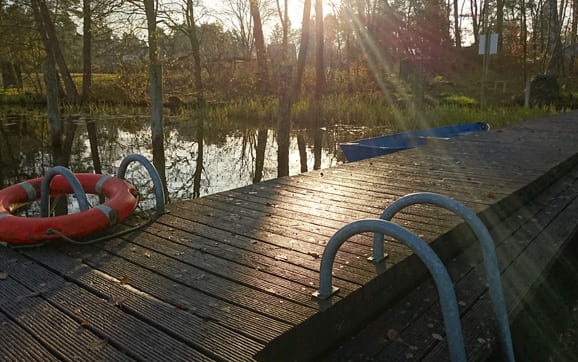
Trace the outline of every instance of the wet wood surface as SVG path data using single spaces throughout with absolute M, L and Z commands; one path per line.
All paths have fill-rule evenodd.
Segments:
M 35 248 L 0 248 L 0 356 L 16 360 L 253 360 L 302 360 L 337 357 L 336 351 L 346 354 L 344 341 L 365 325 L 369 316 L 407 301 L 407 313 L 395 315 L 391 329 L 399 332 L 404 341 L 430 330 L 444 339 L 435 299 L 421 300 L 417 292 L 429 288 L 426 269 L 410 250 L 394 240 L 386 239 L 387 260 L 377 267 L 365 260 L 371 253 L 372 234 L 354 236 L 338 252 L 333 270 L 335 284 L 341 291 L 328 302 L 321 304 L 310 296 L 318 287 L 320 258 L 331 235 L 348 223 L 364 218 L 376 218 L 393 201 L 411 192 L 437 192 L 460 201 L 480 215 L 495 231 L 504 225 L 514 228 L 508 235 L 496 234 L 502 258 L 512 265 L 545 252 L 519 245 L 527 228 L 535 228 L 534 235 L 558 235 L 548 232 L 569 213 L 548 208 L 564 192 L 557 182 L 573 172 L 578 152 L 578 113 L 566 113 L 364 161 L 283 178 L 171 205 L 169 212 L 142 229 L 106 241 L 83 245 L 54 243 Z M 470 263 L 456 263 L 475 240 L 458 218 L 443 210 L 430 206 L 411 206 L 393 219 L 428 242 L 448 264 L 452 275 L 464 275 L 457 283 L 467 285 L 479 279 Z M 423 349 L 444 355 L 444 341 L 429 338 L 421 345 L 389 341 L 390 350 L 376 345 L 374 357 L 419 355 Z M 465 309 L 485 311 L 479 302 L 485 293 L 483 286 L 459 297 Z M 527 288 L 514 278 L 514 287 L 505 282 L 507 298 L 517 301 Z M 474 323 L 479 314 L 464 314 L 464 326 Z M 521 222 L 516 212 L 523 205 L 530 211 Z M 543 224 L 532 221 L 546 215 L 551 219 Z M 562 210 L 573 210 L 571 201 L 566 203 Z M 143 221 L 133 217 L 128 225 Z

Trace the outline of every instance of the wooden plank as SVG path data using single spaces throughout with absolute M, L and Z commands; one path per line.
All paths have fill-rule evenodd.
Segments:
M 205 271 L 231 280 L 242 285 L 268 292 L 280 297 L 311 307 L 316 306 L 311 300 L 311 295 L 314 290 L 309 284 L 311 280 L 317 276 L 310 272 L 307 279 L 295 272 L 287 276 L 289 268 L 262 266 L 247 265 L 233 256 L 228 259 L 224 258 L 224 252 L 212 254 L 205 251 L 199 252 L 186 247 L 181 242 L 166 243 L 162 238 L 163 234 L 157 226 L 151 234 L 136 233 L 123 237 L 136 245 L 130 251 L 140 254 L 147 258 L 152 258 L 153 253 L 169 256 L 185 264 L 193 265 Z M 258 255 L 262 261 L 264 255 Z M 153 231 L 150 226 L 146 231 Z M 242 256 L 241 252 L 234 255 Z M 110 250 L 107 244 L 105 250 Z M 355 284 L 355 288 L 360 286 Z
M 316 253 L 321 256 L 328 239 L 312 232 L 298 231 L 294 228 L 296 222 L 282 223 L 246 217 L 240 220 L 237 214 L 232 215 L 226 212 L 219 212 L 215 209 L 211 211 L 210 216 L 204 215 L 196 208 L 179 204 L 172 208 L 172 214 L 191 221 L 200 221 L 233 233 L 252 238 L 280 247 L 281 251 L 277 251 L 272 257 L 279 254 L 283 255 L 289 250 L 300 250 L 302 254 Z M 361 257 L 370 255 L 369 245 L 371 245 L 370 241 L 357 243 L 363 245 L 365 249 L 360 251 L 353 243 L 347 243 L 336 257 L 339 273 L 350 271 L 358 275 L 372 276 L 375 267 L 366 263 L 358 263 Z M 320 263 L 317 259 L 313 262 Z M 357 239 L 364 237 L 360 235 Z M 366 240 L 370 238 L 365 235 Z
M 167 328 L 188 337 L 190 333 L 200 333 L 191 340 L 200 341 L 208 349 L 222 337 L 225 341 L 229 339 L 232 331 L 237 335 L 233 340 L 245 341 L 241 336 L 245 336 L 258 342 L 263 343 L 289 328 L 289 325 L 256 313 L 252 313 L 229 303 L 204 297 L 196 297 L 196 293 L 190 291 L 169 280 L 162 280 L 158 283 L 152 283 L 152 289 L 142 288 L 134 281 L 139 273 L 143 273 L 142 269 L 136 268 L 137 274 L 107 274 L 108 268 L 100 270 L 90 267 L 88 259 L 73 257 L 80 255 L 87 256 L 88 252 L 71 245 L 64 245 L 62 251 L 49 249 L 27 251 L 27 255 L 37 263 L 44 265 L 57 273 L 62 274 L 84 288 L 94 290 L 108 300 L 124 299 L 123 306 L 134 309 L 140 315 L 153 319 L 160 324 L 164 320 Z M 144 278 L 151 274 L 145 273 Z M 69 251 L 73 256 L 67 256 Z M 106 264 L 106 260 L 99 261 Z M 253 345 L 247 341 L 247 345 Z
M 16 322 L 44 346 L 55 353 L 57 359 L 72 360 L 82 359 L 91 360 L 96 358 L 107 360 L 132 360 L 124 352 L 105 342 L 101 335 L 96 334 L 92 331 L 82 326 L 80 321 L 62 313 L 54 306 L 45 300 L 38 291 L 27 288 L 17 282 L 12 277 L 2 281 L 2 298 L 0 298 L 0 311 Z
M 563 216 L 548 211 L 548 207 L 543 211 L 539 218 L 533 218 L 523 225 L 514 237 L 507 239 L 497 250 L 498 255 L 502 255 L 501 260 L 502 268 L 507 267 L 502 277 L 508 312 L 511 318 L 515 317 L 516 309 L 533 284 L 540 280 L 540 276 L 564 243 L 571 239 L 576 232 L 576 225 L 568 222 L 568 217 L 574 218 L 578 209 L 578 199 L 567 200 L 563 205 Z M 486 338 L 488 334 L 495 335 L 495 325 L 485 325 L 483 334 L 475 338 L 476 330 L 463 328 L 471 341 L 480 338 L 485 341 L 480 347 L 480 343 L 468 344 L 468 355 L 474 354 L 476 360 L 480 359 L 480 354 L 487 350 L 491 345 L 495 345 L 495 341 Z M 474 290 L 474 286 L 478 286 L 479 300 L 475 303 L 483 303 L 489 308 L 487 291 L 482 279 L 479 283 L 459 281 L 458 286 L 458 292 L 467 290 L 468 294 Z M 469 317 L 474 321 L 484 320 L 495 321 L 494 317 L 484 312 L 482 315 Z M 436 347 L 432 353 L 431 360 L 439 360 L 441 351 L 446 348 Z M 532 265 L 521 265 L 520 261 L 529 259 L 533 260 Z M 438 344 L 434 339 L 430 339 L 429 349 Z M 393 356 L 389 354 L 380 354 L 379 358 Z M 512 252 L 512 247 L 519 250 L 519 254 Z M 506 258 L 513 262 L 512 264 L 504 262 Z M 511 254 L 507 258 L 505 249 Z M 461 302 L 463 297 L 457 297 Z M 480 265 L 475 269 L 482 269 Z M 554 209 L 550 203 L 550 209 Z M 542 262 L 536 262 L 539 258 Z M 555 200 L 560 201 L 561 197 Z M 524 245 L 529 245 L 526 249 Z M 416 326 L 412 325 L 412 329 Z
M 183 339 L 179 340 L 171 337 L 154 326 L 136 318 L 122 310 L 125 301 L 119 299 L 109 302 L 100 295 L 96 295 L 74 284 L 67 282 L 62 278 L 33 263 L 27 263 L 26 259 L 19 255 L 13 253 L 11 257 L 14 262 L 2 264 L 3 268 L 15 279 L 21 284 L 41 294 L 44 299 L 62 313 L 76 320 L 79 333 L 89 330 L 100 336 L 106 336 L 106 340 L 102 340 L 102 344 L 109 344 L 121 350 L 127 350 L 130 357 L 137 359 L 165 359 L 185 361 L 190 359 L 208 361 L 213 360 L 185 343 Z M 138 335 L 127 334 L 124 330 L 131 330 L 138 331 Z
M 3 360 L 10 361 L 38 360 L 47 361 L 59 361 L 56 357 L 30 334 L 5 314 L 0 312 L 0 355 Z
M 407 358 L 416 359 L 427 356 L 428 360 L 442 360 L 447 358 L 447 343 L 438 341 L 432 336 L 440 337 L 444 336 L 440 310 L 437 304 L 437 293 L 432 280 L 427 280 L 375 320 L 351 341 L 331 355 L 327 360 L 341 360 L 341 357 L 402 360 Z M 448 270 L 456 284 L 460 308 L 464 312 L 463 322 L 468 356 L 473 350 L 477 354 L 493 345 L 492 339 L 488 335 L 495 335 L 495 327 L 487 323 L 479 324 L 481 320 L 493 321 L 491 308 L 484 293 L 485 285 L 481 254 L 476 244 L 469 249 L 462 255 L 448 264 Z M 542 231 L 541 227 L 535 228 L 538 219 L 546 225 L 557 216 L 556 210 L 562 209 L 571 202 L 576 195 L 575 183 L 578 176 L 578 170 L 574 170 L 567 180 L 561 180 L 553 187 L 536 198 L 533 203 L 506 220 L 498 227 L 491 230 L 493 238 L 499 246 L 498 251 L 500 266 L 504 269 L 516 258 L 516 254 L 506 251 L 511 244 L 527 243 Z M 391 329 L 400 335 L 401 341 L 389 340 L 388 333 Z M 552 198 L 558 203 L 551 203 Z M 486 311 L 490 310 L 490 317 Z M 481 314 L 469 315 L 477 312 Z M 435 352 L 428 352 L 433 348 Z
M 213 241 L 213 246 L 219 249 L 222 240 L 224 245 L 233 245 L 247 252 L 253 251 L 267 257 L 262 259 L 261 263 L 268 265 L 272 263 L 277 267 L 286 267 L 297 273 L 301 273 L 303 269 L 319 272 L 319 256 L 323 251 L 323 245 L 308 244 L 300 250 L 296 250 L 293 246 L 296 239 L 275 235 L 271 237 L 270 233 L 255 229 L 255 234 L 250 238 L 237 233 L 236 225 L 225 224 L 225 230 L 218 229 L 205 224 L 196 223 L 195 217 L 186 218 L 176 217 L 172 214 L 162 216 L 157 220 L 158 224 L 163 224 L 174 229 L 170 232 L 177 233 L 183 242 L 186 238 L 180 236 L 182 232 L 189 232 L 194 235 L 198 235 Z M 358 279 L 358 273 L 349 273 L 349 268 L 345 268 L 347 260 L 338 260 L 335 267 L 341 268 L 339 278 L 348 281 L 349 285 Z M 296 270 L 286 264 L 300 267 Z M 200 246 L 205 250 L 209 250 L 206 246 Z M 307 275 L 312 275 L 308 272 L 303 272 Z M 313 257 L 310 253 L 317 253 Z M 191 239 L 196 240 L 193 235 Z
M 286 281 L 298 283 L 290 288 L 300 289 L 306 294 L 310 295 L 315 290 L 312 286 L 312 280 L 318 279 L 318 265 L 311 262 L 306 265 L 296 264 L 294 262 L 297 256 L 287 253 L 287 261 L 281 260 L 275 260 L 267 246 L 263 249 L 262 244 L 256 241 L 248 243 L 236 242 L 241 238 L 237 235 L 226 234 L 226 238 L 221 238 L 213 233 L 213 240 L 177 229 L 172 228 L 160 223 L 156 223 L 146 227 L 145 231 L 149 232 L 153 235 L 160 236 L 172 241 L 169 245 L 162 240 L 153 240 L 148 237 L 130 239 L 135 243 L 166 254 L 172 255 L 178 259 L 191 257 L 186 253 L 192 250 L 198 250 L 202 259 L 199 263 L 206 263 L 214 258 L 230 261 L 229 267 L 235 272 L 237 263 L 258 272 L 262 272 L 274 276 L 273 280 L 280 277 L 285 281 L 279 281 L 280 285 L 287 283 Z M 357 289 L 360 285 L 343 281 L 345 290 Z M 308 255 L 307 258 L 313 261 L 316 257 Z
M 261 189 L 255 195 L 233 190 L 218 196 L 208 196 L 207 198 L 226 202 L 254 210 L 264 212 L 268 215 L 279 216 L 293 220 L 305 220 L 314 225 L 328 226 L 339 228 L 353 220 L 379 217 L 384 210 L 375 208 L 369 213 L 360 207 L 359 209 L 350 201 L 359 200 L 359 195 L 350 195 L 343 197 L 339 206 L 335 201 L 319 197 L 317 193 L 305 194 L 297 192 L 289 192 L 285 189 L 274 189 L 269 193 L 263 195 L 265 190 Z M 400 218 L 408 222 L 413 222 L 417 228 L 427 232 L 431 230 L 432 226 L 436 227 L 449 225 L 447 218 L 435 217 L 425 217 L 425 208 L 419 208 L 424 212 L 420 214 L 404 212 Z

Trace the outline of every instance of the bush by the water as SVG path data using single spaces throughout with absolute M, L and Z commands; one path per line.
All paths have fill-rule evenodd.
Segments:
M 540 74 L 533 77 L 530 83 L 530 95 L 531 103 L 542 106 L 547 106 L 551 104 L 556 102 L 560 97 L 560 86 L 555 76 L 551 75 Z

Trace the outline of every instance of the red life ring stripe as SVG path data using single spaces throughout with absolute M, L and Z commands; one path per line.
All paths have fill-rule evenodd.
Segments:
M 60 238 L 55 234 L 47 234 L 47 230 L 53 229 L 72 239 L 80 238 L 102 230 L 123 220 L 131 214 L 137 206 L 138 200 L 134 186 L 119 178 L 96 174 L 75 174 L 86 193 L 103 195 L 107 198 L 106 202 L 93 208 L 64 216 L 30 218 L 11 215 L 10 213 L 25 203 L 38 199 L 42 178 L 34 179 L 0 190 L 0 241 L 16 244 L 32 244 Z M 50 186 L 51 196 L 56 196 L 74 193 L 72 189 L 64 177 L 58 175 L 53 178 Z

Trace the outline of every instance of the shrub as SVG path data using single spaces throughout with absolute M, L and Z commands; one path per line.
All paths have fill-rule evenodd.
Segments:
M 555 102 L 559 99 L 560 95 L 560 87 L 556 77 L 552 75 L 539 74 L 539 75 L 534 76 L 530 83 L 530 99 L 531 103 L 536 105 L 543 106 L 547 106 Z

